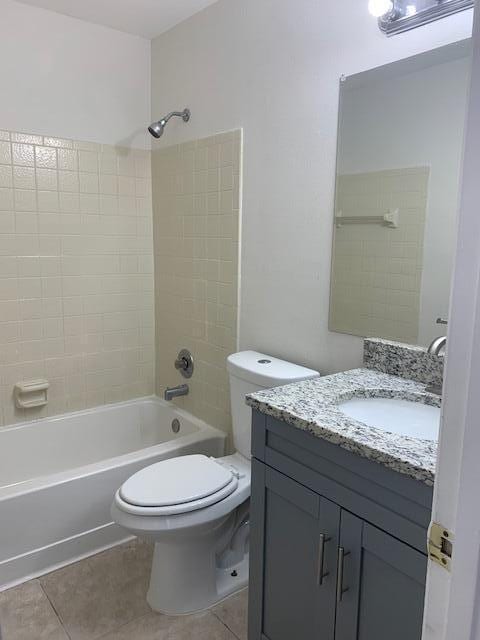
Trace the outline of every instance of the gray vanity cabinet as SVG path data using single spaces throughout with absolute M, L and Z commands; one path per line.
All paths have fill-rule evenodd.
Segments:
M 338 578 L 337 618 L 334 640 L 407 640 L 421 640 L 424 598 L 427 557 L 414 549 L 348 512 L 342 510 L 340 534 Z
M 254 412 L 252 439 L 253 445 L 252 474 L 249 621 L 249 640 L 414 640 L 421 639 L 426 569 L 426 539 L 432 496 L 431 488 L 352 454 L 281 422 Z
M 340 511 L 339 507 L 285 476 L 267 467 L 263 468 L 260 463 L 254 462 L 254 475 L 264 480 L 264 494 L 260 498 L 264 508 L 258 512 L 262 520 L 259 524 L 264 533 L 264 556 L 262 560 L 264 581 L 262 627 L 254 637 L 258 638 L 265 637 L 271 640 L 291 640 L 295 638 L 333 638 L 335 622 L 335 592 L 333 576 L 335 571 Z

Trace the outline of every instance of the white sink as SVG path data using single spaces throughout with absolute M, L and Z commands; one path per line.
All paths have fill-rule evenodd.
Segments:
M 429 440 L 438 440 L 440 417 L 440 408 L 423 404 L 423 403 L 393 398 L 354 398 L 338 404 L 338 408 L 349 417 L 368 425 L 389 432 Z

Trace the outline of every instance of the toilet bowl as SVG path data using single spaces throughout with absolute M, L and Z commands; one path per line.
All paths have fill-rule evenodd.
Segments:
M 203 610 L 246 585 L 248 576 L 248 540 L 244 539 L 244 545 L 236 555 L 229 544 L 234 538 L 235 529 L 242 523 L 238 519 L 239 507 L 248 501 L 250 494 L 250 462 L 239 454 L 214 460 L 203 455 L 193 455 L 176 458 L 152 465 L 134 475 L 117 491 L 112 508 L 112 517 L 119 524 L 139 537 L 153 540 L 155 547 L 151 578 L 147 599 L 152 609 L 167 614 L 176 615 Z M 222 563 L 222 555 L 227 561 Z
M 319 376 L 317 372 L 251 351 L 230 355 L 227 364 L 230 376 L 234 443 L 237 453 L 217 459 L 198 454 L 169 459 L 144 468 L 128 479 L 116 493 L 111 509 L 113 520 L 135 535 L 155 542 L 154 554 L 147 600 L 154 611 L 172 615 L 187 614 L 207 609 L 248 584 L 249 507 L 250 487 L 250 435 L 251 411 L 245 404 L 245 395 L 253 391 Z

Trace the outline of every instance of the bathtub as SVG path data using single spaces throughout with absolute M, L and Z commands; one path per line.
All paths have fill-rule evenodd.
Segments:
M 224 454 L 225 434 L 158 398 L 152 397 L 48 418 L 0 429 L 0 590 L 109 547 L 128 539 L 125 531 L 111 521 L 110 507 L 115 491 L 132 474 L 145 466 L 175 456 L 200 453 L 217 457 Z

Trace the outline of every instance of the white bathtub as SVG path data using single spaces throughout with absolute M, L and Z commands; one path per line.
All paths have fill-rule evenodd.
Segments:
M 110 520 L 110 505 L 116 489 L 134 472 L 152 463 L 175 456 L 196 453 L 219 456 L 224 454 L 225 434 L 158 398 L 146 398 L 17 425 L 0 430 L 0 590 L 118 543 L 126 539 L 126 533 Z M 172 431 L 172 422 L 175 418 L 180 422 L 180 430 L 177 434 Z

